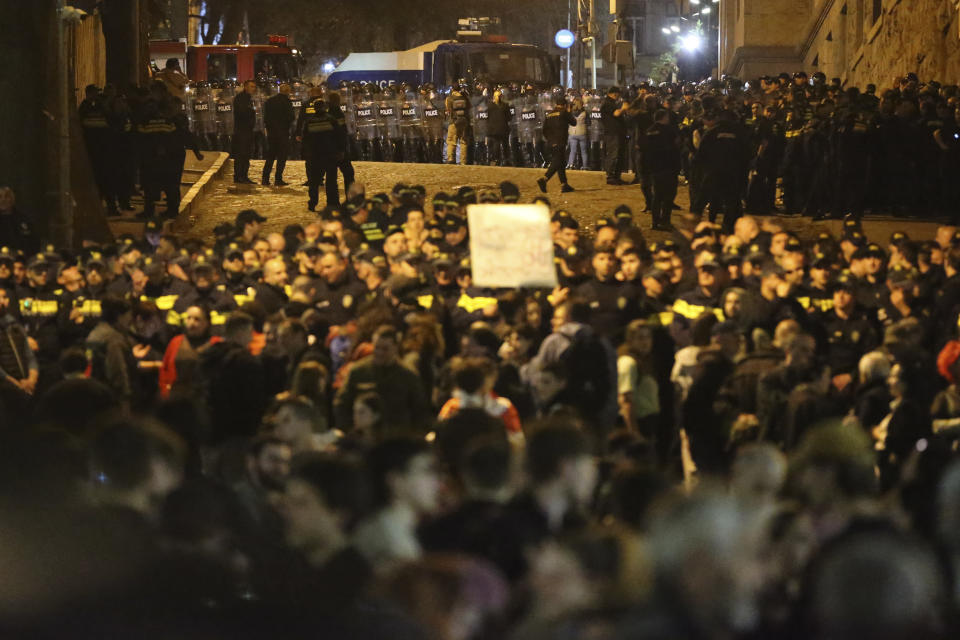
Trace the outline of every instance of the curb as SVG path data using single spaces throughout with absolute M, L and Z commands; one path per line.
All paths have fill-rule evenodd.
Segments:
M 230 156 L 228 152 L 217 152 L 218 156 L 209 169 L 205 171 L 182 198 L 177 219 L 170 223 L 171 227 L 181 231 L 187 230 L 195 224 L 194 205 L 202 201 L 211 188 L 214 180 L 219 179 L 222 175 Z

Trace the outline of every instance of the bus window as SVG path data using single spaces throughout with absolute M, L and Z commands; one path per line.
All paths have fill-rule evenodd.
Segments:
M 212 53 L 207 55 L 207 81 L 222 81 L 237 77 L 237 61 L 235 53 Z
M 298 65 L 296 58 L 292 54 L 286 53 L 261 52 L 254 55 L 254 73 L 255 77 L 264 76 L 268 78 L 278 78 L 284 80 L 288 80 L 300 77 Z

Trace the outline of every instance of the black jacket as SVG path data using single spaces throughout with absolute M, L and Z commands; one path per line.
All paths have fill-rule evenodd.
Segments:
M 208 347 L 201 356 L 201 368 L 204 376 L 207 405 L 210 411 L 212 432 L 209 444 L 217 444 L 231 437 L 243 437 L 255 435 L 267 404 L 267 387 L 262 362 L 242 346 L 229 342 L 221 342 Z
M 271 136 L 288 135 L 291 127 L 296 118 L 292 103 L 288 96 L 281 94 L 277 94 L 267 100 L 264 104 L 264 123 L 267 130 Z
M 6 212 L 0 212 L 0 246 L 5 246 L 15 250 L 22 250 L 28 255 L 37 252 L 40 244 L 27 217 L 15 207 Z
M 603 100 L 601 107 L 601 122 L 603 130 L 603 134 L 609 136 L 624 136 L 626 132 L 625 122 L 622 113 L 619 117 L 613 113 L 620 108 L 621 102 L 608 97 Z
M 252 133 L 256 123 L 256 114 L 251 95 L 243 91 L 235 97 L 233 105 L 234 117 L 234 134 Z
M 650 173 L 655 173 L 671 171 L 679 173 L 681 166 L 681 154 L 679 144 L 679 133 L 672 125 L 655 123 L 646 130 L 638 143 L 642 152 L 642 160 L 644 169 Z
M 498 104 L 490 101 L 488 108 L 488 115 L 487 132 L 488 136 L 499 137 L 507 136 L 509 132 L 510 108 L 508 104 L 504 102 Z
M 553 146 L 565 147 L 568 139 L 569 126 L 576 126 L 576 121 L 568 111 L 564 110 L 559 110 L 548 114 L 545 118 L 543 126 L 543 136 L 547 143 Z

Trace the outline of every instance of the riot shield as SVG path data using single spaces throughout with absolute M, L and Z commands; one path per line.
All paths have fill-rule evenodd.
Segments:
M 599 95 L 591 95 L 587 100 L 585 107 L 587 113 L 587 117 L 589 146 L 589 152 L 588 156 L 591 170 L 600 170 L 602 165 L 603 149 L 603 135 L 601 109 L 602 99 Z
M 423 107 L 420 101 L 420 97 L 416 92 L 408 91 L 403 97 L 403 101 L 400 107 L 400 123 L 402 138 L 402 162 L 424 162 Z
M 473 150 L 473 163 L 484 165 L 488 163 L 488 154 L 487 141 L 489 118 L 489 105 L 486 96 L 481 95 L 472 100 L 471 114 L 471 118 L 474 135 Z
M 223 84 L 216 99 L 217 150 L 222 151 L 230 151 L 232 146 L 232 138 L 234 130 L 234 124 L 233 103 L 236 93 L 236 87 L 233 82 L 228 81 Z
M 378 108 L 372 97 L 368 92 L 361 96 L 355 107 L 355 117 L 357 125 L 357 138 L 359 150 L 359 159 L 364 160 L 376 160 L 376 150 L 378 138 Z
M 442 99 L 435 90 L 431 90 L 422 95 L 424 132 L 426 141 L 427 161 L 431 163 L 442 163 L 444 154 L 444 110 Z
M 540 136 L 541 125 L 537 95 L 532 92 L 526 92 L 520 97 L 519 112 L 519 138 L 524 166 L 531 167 L 538 167 L 537 156 L 537 147 Z
M 397 153 L 400 136 L 399 129 L 399 105 L 392 91 L 388 90 L 381 95 L 377 105 L 378 113 L 379 141 L 382 161 L 395 162 L 400 160 Z

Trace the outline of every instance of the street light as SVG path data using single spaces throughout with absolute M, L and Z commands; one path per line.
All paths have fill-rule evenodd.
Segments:
M 690 32 L 680 38 L 680 44 L 683 49 L 689 53 L 693 53 L 699 50 L 702 44 L 702 39 L 698 33 Z
M 679 33 L 680 29 L 679 26 L 675 25 L 672 25 L 670 28 L 671 31 L 675 33 Z
M 709 7 L 704 7 L 701 11 L 702 14 L 706 15 L 711 13 L 711 8 Z
M 662 27 L 662 32 L 667 35 L 670 35 L 672 32 L 669 28 L 665 27 L 663 29 Z

